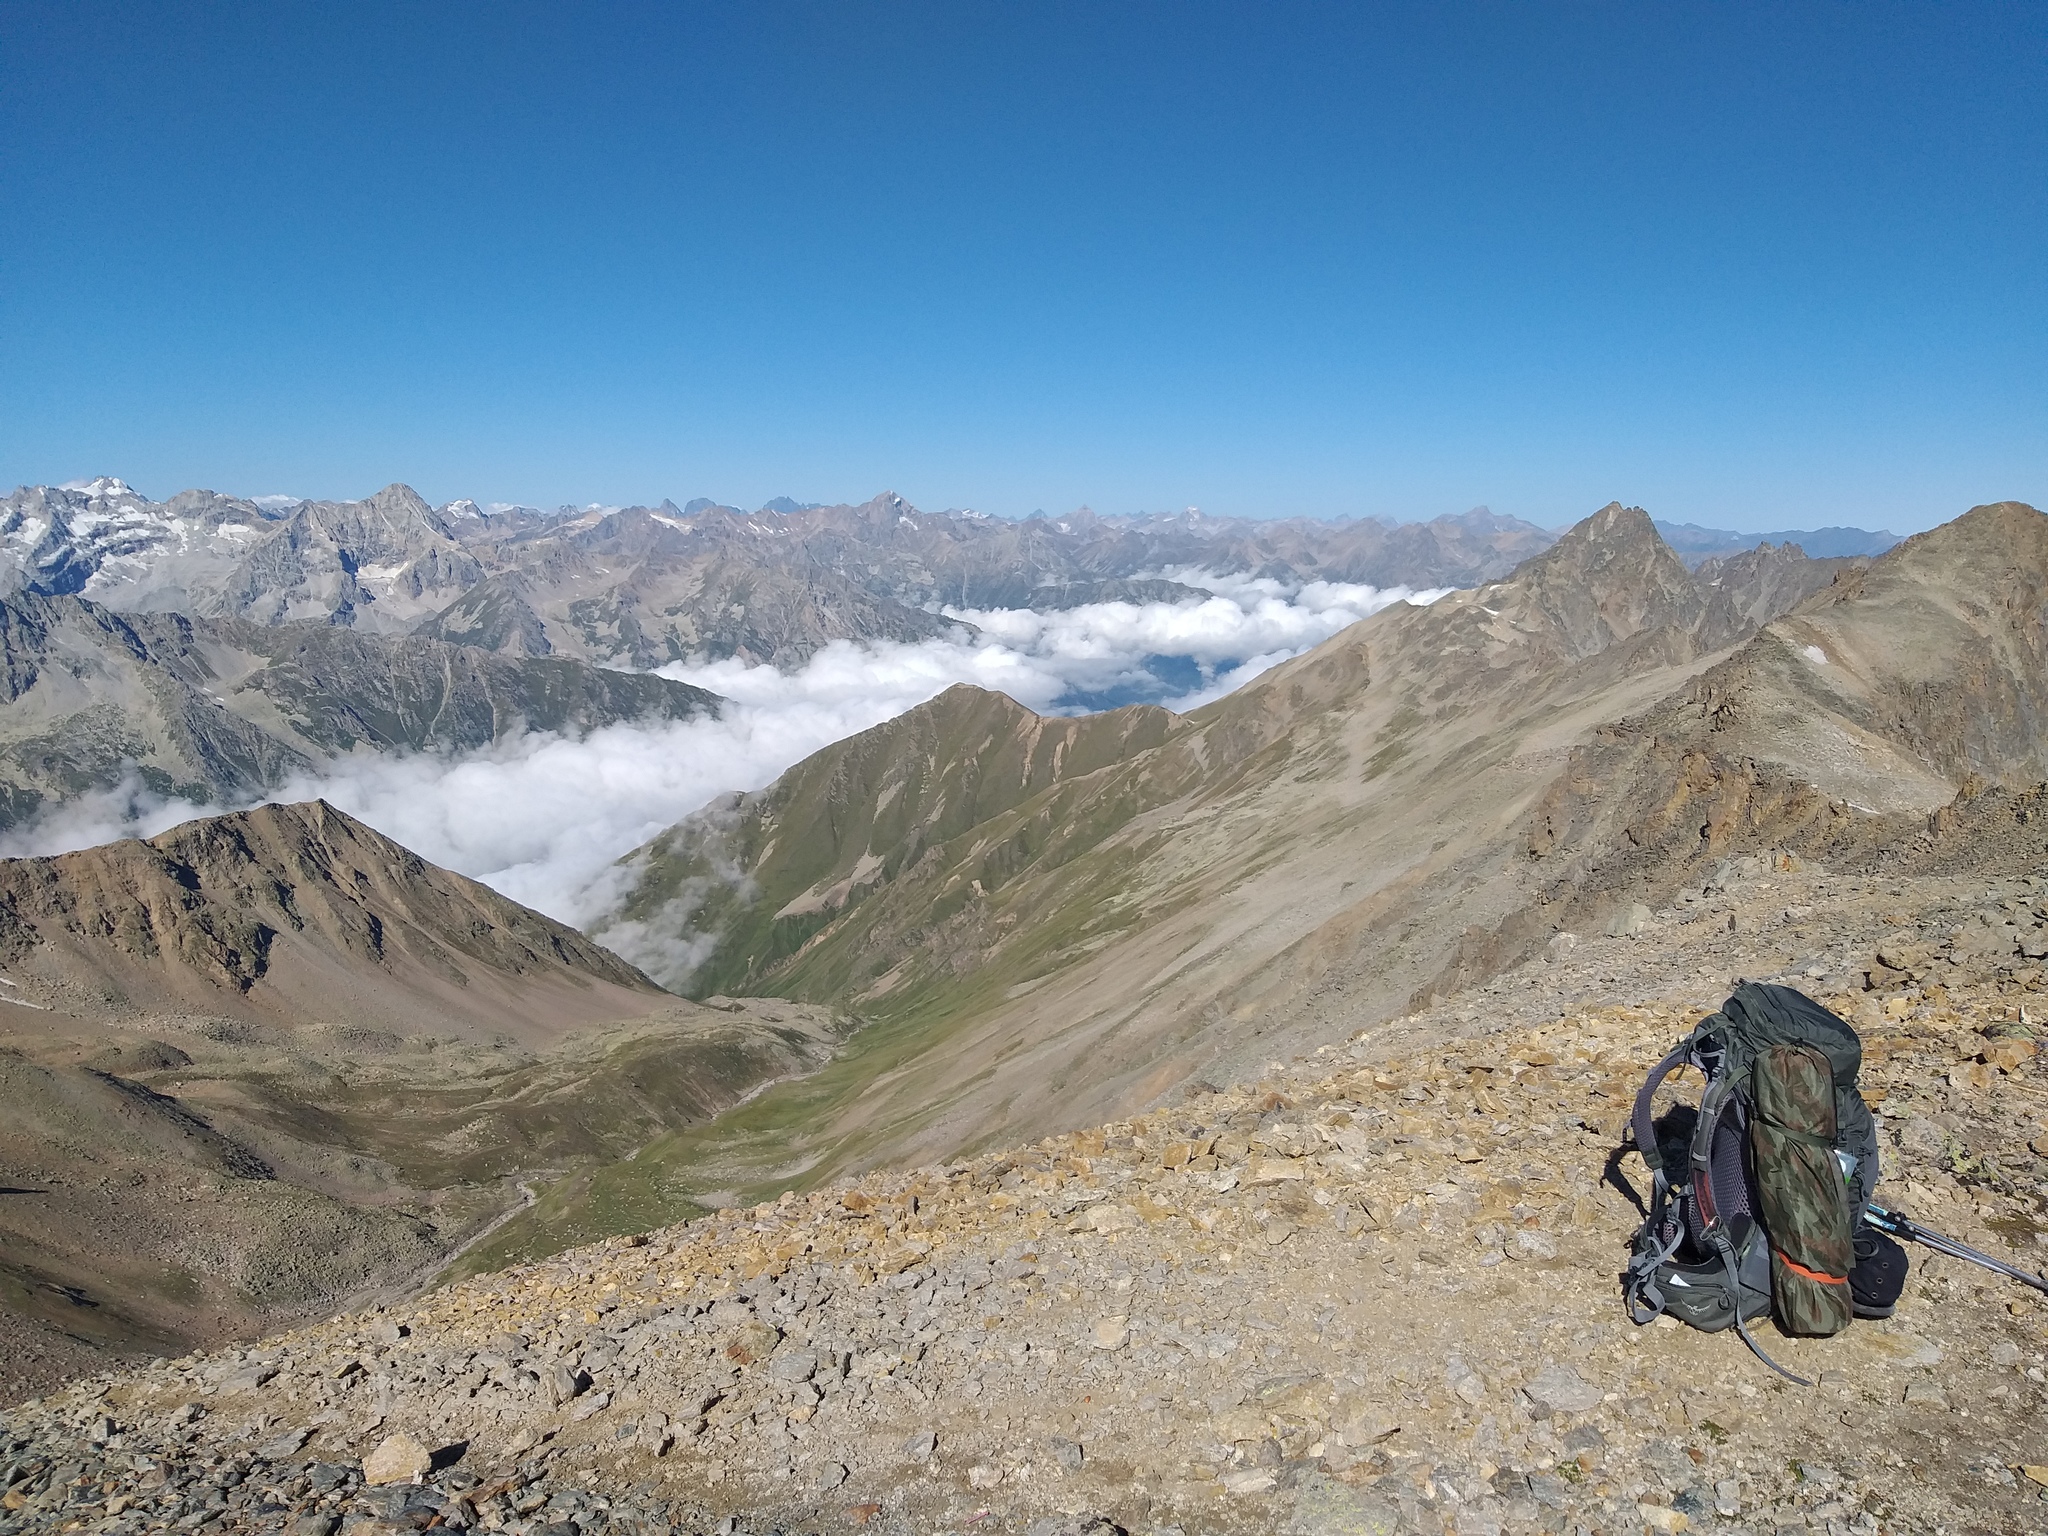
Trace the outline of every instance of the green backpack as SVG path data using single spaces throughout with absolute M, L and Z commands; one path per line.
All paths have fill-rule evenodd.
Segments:
M 1827 1337 L 1847 1327 L 1854 1315 L 1849 1274 L 1855 1263 L 1854 1238 L 1880 1174 L 1875 1125 L 1857 1087 L 1862 1047 L 1853 1029 L 1827 1009 L 1790 987 L 1745 983 L 1652 1070 L 1636 1100 L 1629 1134 L 1653 1177 L 1648 1216 L 1636 1235 L 1622 1287 L 1633 1319 L 1640 1325 L 1667 1313 L 1708 1332 L 1733 1326 L 1758 1358 L 1790 1377 L 1758 1347 L 1745 1324 L 1772 1311 L 1787 1334 Z M 1696 1111 L 1668 1114 L 1661 1128 L 1652 1118 L 1652 1097 L 1667 1075 L 1682 1064 L 1698 1068 L 1708 1080 Z

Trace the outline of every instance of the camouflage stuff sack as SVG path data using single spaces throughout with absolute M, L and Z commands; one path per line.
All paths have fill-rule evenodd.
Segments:
M 1745 983 L 1651 1072 L 1635 1103 L 1630 1134 L 1653 1179 L 1648 1212 L 1622 1283 L 1632 1318 L 1640 1325 L 1666 1313 L 1709 1332 L 1733 1326 L 1757 1355 L 1780 1370 L 1757 1345 L 1745 1324 L 1770 1312 L 1790 1335 L 1827 1336 L 1843 1330 L 1862 1305 L 1849 1280 L 1859 1256 L 1855 1240 L 1879 1174 L 1875 1125 L 1857 1087 L 1862 1047 L 1853 1029 L 1824 1007 L 1792 988 Z M 1652 1097 L 1668 1075 L 1681 1066 L 1695 1066 L 1707 1080 L 1697 1108 L 1653 1118 Z
M 1829 1336 L 1847 1327 L 1852 1317 L 1849 1274 L 1854 1264 L 1852 1214 L 1835 1146 L 1837 1120 L 1834 1077 L 1828 1059 L 1815 1047 L 1779 1044 L 1762 1051 L 1752 1068 L 1750 1140 L 1758 1214 L 1770 1241 L 1773 1301 L 1780 1326 L 1793 1335 Z

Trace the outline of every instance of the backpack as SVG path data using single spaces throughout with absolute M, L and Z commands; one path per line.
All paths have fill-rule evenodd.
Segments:
M 1636 1099 L 1631 1122 L 1632 1142 L 1653 1176 L 1650 1205 L 1622 1279 L 1631 1317 L 1639 1326 L 1667 1313 L 1705 1332 L 1733 1327 L 1760 1360 L 1798 1382 L 1759 1348 L 1745 1324 L 1772 1311 L 1787 1334 L 1827 1337 L 1847 1327 L 1853 1314 L 1849 1274 L 1855 1263 L 1854 1240 L 1877 1183 L 1879 1163 L 1876 1127 L 1856 1085 L 1862 1051 L 1855 1030 L 1830 1011 L 1793 988 L 1746 982 L 1653 1069 Z M 1652 1096 L 1668 1074 L 1683 1064 L 1698 1068 L 1708 1081 L 1689 1125 L 1683 1108 L 1666 1116 L 1662 1129 L 1652 1119 Z

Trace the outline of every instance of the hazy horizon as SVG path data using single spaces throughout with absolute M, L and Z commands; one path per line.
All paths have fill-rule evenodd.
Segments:
M 81 492 L 101 481 L 117 481 L 144 499 L 160 505 L 181 492 L 200 490 L 232 496 L 275 511 L 307 501 L 347 502 L 364 500 L 391 485 L 404 484 L 437 509 L 467 502 L 493 514 L 522 510 L 560 516 L 618 512 L 632 508 L 657 508 L 665 503 L 686 511 L 700 502 L 751 513 L 775 512 L 770 503 L 785 501 L 804 509 L 862 505 L 898 492 L 893 485 L 859 496 L 799 498 L 777 493 L 758 502 L 666 493 L 614 503 L 587 501 L 547 505 L 534 500 L 485 501 L 472 495 L 434 496 L 403 480 L 386 481 L 364 490 L 340 494 L 252 491 L 219 483 L 198 483 L 170 488 L 138 486 L 131 477 L 107 473 L 18 483 L 16 492 L 42 486 Z M 1482 503 L 1452 512 L 1411 513 L 1299 512 L 1293 513 L 1219 512 L 1199 507 L 1144 507 L 1115 511 L 1087 503 L 1064 509 L 1034 508 L 1028 511 L 987 511 L 975 506 L 932 507 L 904 497 L 919 512 L 953 515 L 972 514 L 1019 522 L 1035 517 L 1057 520 L 1089 511 L 1100 517 L 1201 515 L 1262 521 L 1296 518 L 1335 523 L 1373 518 L 1399 525 L 1474 514 L 1517 516 Z M 1778 528 L 1666 517 L 1653 507 L 1644 508 L 1661 524 L 1746 534 L 1795 531 L 1791 524 Z M 1966 506 L 1927 519 L 1923 525 L 1883 528 L 1873 524 L 1802 524 L 1804 530 L 1843 527 L 1906 535 L 1939 525 L 1970 509 Z M 1625 497 L 1611 497 L 1556 524 L 1532 524 L 1557 534 L 1610 502 L 1639 505 Z M 2019 498 L 1990 497 L 1971 505 Z

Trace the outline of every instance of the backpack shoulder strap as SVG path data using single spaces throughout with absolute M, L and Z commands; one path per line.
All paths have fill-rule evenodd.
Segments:
M 1637 1151 L 1658 1184 L 1667 1182 L 1653 1122 L 1652 1103 L 1655 1093 L 1669 1073 L 1685 1063 L 1693 1048 L 1694 1036 L 1689 1036 L 1651 1070 L 1635 1101 L 1631 1117 L 1631 1129 Z
M 1745 1073 L 1726 1069 L 1712 1072 L 1697 1113 L 1696 1127 L 1689 1149 L 1689 1171 L 1691 1189 L 1703 1227 L 1709 1232 L 1723 1224 L 1726 1215 L 1735 1214 L 1734 1208 L 1724 1214 L 1722 1207 L 1722 1191 L 1716 1187 L 1714 1157 L 1717 1133 L 1731 1102 L 1744 1086 Z M 1735 1209 L 1741 1209 L 1745 1203 L 1739 1200 Z

